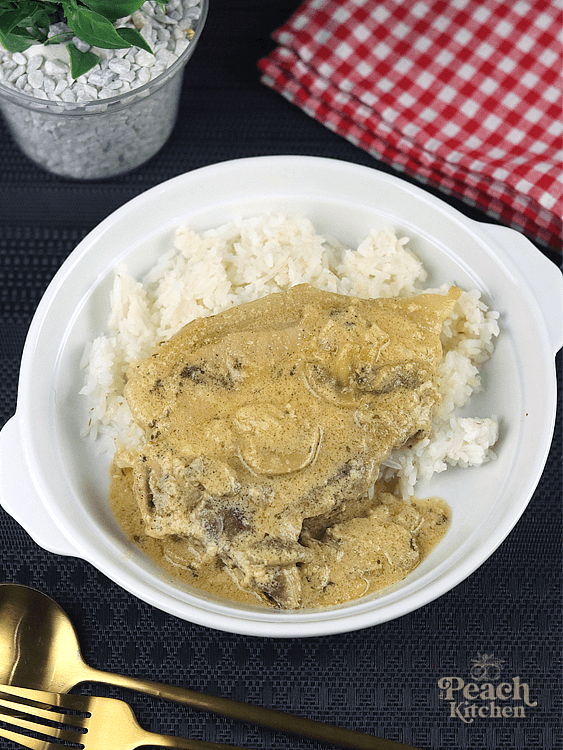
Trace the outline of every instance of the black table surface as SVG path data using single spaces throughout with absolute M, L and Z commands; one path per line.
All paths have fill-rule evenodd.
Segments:
M 0 580 L 33 586 L 53 596 L 74 620 L 86 661 L 99 669 L 143 677 L 250 702 L 401 741 L 427 750 L 516 748 L 549 750 L 562 747 L 562 580 L 561 561 L 562 437 L 560 408 L 553 444 L 542 478 L 524 515 L 499 549 L 468 579 L 426 607 L 386 624 L 346 634 L 304 639 L 257 638 L 230 634 L 187 623 L 151 607 L 124 591 L 83 560 L 55 556 L 38 547 L 14 520 L 0 508 Z M 299 6 L 296 0 L 212 0 L 207 25 L 185 74 L 178 122 L 168 143 L 150 162 L 130 174 L 112 179 L 85 183 L 66 180 L 41 171 L 20 152 L 0 119 L 0 426 L 15 412 L 20 358 L 28 326 L 46 286 L 69 253 L 96 224 L 128 200 L 164 180 L 202 166 L 234 158 L 280 153 L 334 157 L 392 173 L 392 169 L 335 135 L 261 83 L 256 61 L 274 47 L 269 35 Z M 84 690 L 129 699 L 142 725 L 152 730 L 256 748 L 320 749 L 328 746 L 281 733 L 276 733 L 118 689 L 87 685 Z M 506 699 L 493 699 L 498 710 L 468 718 L 456 710 L 465 697 L 449 703 L 440 688 L 440 678 L 458 678 L 471 683 L 471 669 L 484 653 L 501 661 L 500 673 L 490 675 L 493 687 L 505 682 Z M 446 195 L 435 193 L 470 218 L 491 220 Z M 515 681 L 528 686 L 529 705 L 513 696 Z M 555 265 L 561 263 L 558 254 L 538 247 Z M 479 707 L 491 704 L 490 699 L 472 697 Z M 9 750 L 16 745 L 0 738 L 0 748 Z

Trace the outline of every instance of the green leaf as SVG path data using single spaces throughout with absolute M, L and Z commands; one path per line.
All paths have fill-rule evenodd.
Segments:
M 11 52 L 22 51 L 28 48 L 33 41 L 43 42 L 47 37 L 47 32 L 51 23 L 51 16 L 49 12 L 53 7 L 50 0 L 40 3 L 35 0 L 19 0 L 19 4 L 14 1 L 9 3 L 4 0 L 0 0 L 0 44 Z
M 84 4 L 94 11 L 114 22 L 118 19 L 132 14 L 140 8 L 143 4 L 145 0 L 83 0 Z
M 153 50 L 137 29 L 126 27 L 116 29 L 118 34 L 128 43 L 128 46 L 136 46 L 141 48 L 152 54 Z
M 35 41 L 52 44 L 68 42 L 72 36 L 76 36 L 91 46 L 112 49 L 128 48 L 135 46 L 152 53 L 153 51 L 139 31 L 133 28 L 115 28 L 114 23 L 117 19 L 132 14 L 143 5 L 143 0 L 0 0 L 0 44 L 10 52 L 24 51 Z M 71 32 L 48 38 L 47 33 L 52 22 L 57 19 L 57 12 L 61 8 Z M 73 45 L 73 55 L 75 59 L 75 69 L 81 71 L 78 76 L 96 64 L 86 53 L 82 53 Z M 167 4 L 166 0 L 155 0 L 164 11 Z
M 54 35 L 48 38 L 44 43 L 46 46 L 49 45 L 60 44 L 65 43 L 72 40 L 75 35 L 73 31 L 69 32 L 63 32 L 59 34 Z
M 38 25 L 47 28 L 50 24 L 50 18 L 44 7 L 35 3 L 23 2 L 16 8 L 10 8 L 6 10 L 1 10 L 0 15 L 0 27 L 4 31 L 12 30 L 16 27 L 20 27 L 24 28 Z
M 11 0 L 0 0 L 0 16 L 4 15 L 4 13 L 13 13 L 16 9 L 14 2 Z
M 71 69 L 71 76 L 75 79 L 92 69 L 96 65 L 99 63 L 99 59 L 97 55 L 89 51 L 87 52 L 81 52 L 71 41 L 67 45 L 67 49 L 69 53 Z
M 76 2 L 63 0 L 63 6 L 67 23 L 77 36 L 88 44 L 102 48 L 117 49 L 131 46 L 117 32 L 111 21 L 101 15 L 76 4 Z
M 39 8 L 34 15 L 33 20 L 34 26 L 47 30 L 49 29 L 52 20 L 47 10 L 43 8 Z
M 5 33 L 10 33 L 20 26 L 24 25 L 29 16 L 27 4 L 17 9 L 9 9 L 0 13 L 0 29 Z
M 61 3 L 57 0 L 56 2 L 49 0 L 45 0 L 44 4 L 45 10 L 49 15 L 53 21 L 59 20 L 58 14 L 61 7 Z
M 26 21 L 29 26 L 29 21 L 28 14 L 29 8 L 28 4 L 24 2 L 20 8 L 14 9 L 13 6 L 0 12 L 0 43 L 4 48 L 10 52 L 21 52 L 28 48 L 34 40 L 34 36 L 26 29 Z
M 0 28 L 0 45 L 4 47 L 9 52 L 13 53 L 18 52 L 22 52 L 29 48 L 32 44 L 34 40 L 30 40 L 29 36 L 23 36 L 13 32 L 5 33 Z
M 29 30 L 34 39 L 43 42 L 47 39 L 47 33 L 51 24 L 51 18 L 44 8 L 37 8 L 32 15 L 31 15 L 19 25 L 22 26 Z

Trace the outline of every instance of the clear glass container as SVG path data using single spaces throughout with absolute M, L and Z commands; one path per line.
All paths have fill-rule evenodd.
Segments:
M 185 65 L 193 53 L 207 17 L 208 0 L 201 0 L 201 14 L 194 29 L 194 35 L 185 51 L 169 67 L 153 80 L 122 95 L 81 103 L 56 102 L 37 98 L 0 83 L 0 108 L 16 142 L 27 156 L 48 171 L 65 177 L 84 180 L 106 178 L 128 172 L 144 163 L 160 150 L 169 138 L 177 118 L 179 101 Z

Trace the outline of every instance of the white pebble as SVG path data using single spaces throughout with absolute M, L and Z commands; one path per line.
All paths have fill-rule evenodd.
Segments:
M 148 68 L 144 67 L 140 68 L 137 72 L 137 79 L 142 86 L 150 80 L 150 72 Z
M 64 89 L 60 95 L 63 101 L 71 103 L 76 102 L 76 97 L 74 93 L 70 87 L 68 87 Z
M 154 44 L 156 35 L 154 30 L 148 22 L 140 30 L 140 34 L 151 47 Z
M 160 7 L 157 7 L 154 13 L 154 19 L 160 23 L 165 23 L 169 22 L 169 20 Z
M 144 67 L 152 67 L 155 63 L 155 59 L 154 55 L 145 50 L 141 49 L 135 54 L 135 61 L 139 66 Z
M 162 73 L 165 69 L 164 66 L 158 65 L 154 65 L 150 70 L 151 81 L 152 80 L 153 80 L 157 77 L 162 74 Z
M 40 70 L 36 70 L 29 73 L 28 78 L 30 85 L 34 88 L 38 89 L 42 87 L 44 79 L 44 73 Z
M 91 49 L 90 45 L 85 42 L 79 38 L 77 37 L 73 37 L 72 41 L 80 52 L 87 52 Z
M 184 29 L 183 29 L 179 26 L 175 26 L 172 33 L 172 37 L 177 40 L 184 39 L 186 38 L 186 33 Z
M 191 7 L 193 8 L 188 8 L 184 15 L 184 19 L 186 20 L 191 19 L 189 20 L 194 20 L 199 19 L 200 15 L 201 15 L 201 11 L 200 7 Z
M 44 100 L 48 99 L 48 97 L 46 93 L 43 89 L 33 88 L 33 96 L 40 99 Z
M 68 89 L 68 84 L 66 80 L 65 79 L 61 79 L 57 82 L 54 93 L 57 96 L 61 96 L 61 95 L 64 91 Z
M 25 73 L 25 67 L 22 65 L 18 65 L 16 68 L 11 71 L 8 77 L 8 81 L 15 83 L 15 82 L 19 77 Z
M 97 99 L 97 91 L 95 87 L 85 83 L 83 89 L 85 94 L 89 97 L 93 99 Z
M 156 54 L 156 64 L 162 67 L 162 70 L 169 65 L 175 60 L 175 55 L 166 49 L 161 49 Z
M 125 59 L 113 59 L 109 61 L 109 66 L 110 70 L 119 75 L 122 75 L 130 71 L 131 65 L 130 61 Z
M 48 32 L 48 37 L 56 36 L 56 35 L 67 31 L 68 30 L 64 22 L 59 22 L 61 23 L 52 24 Z
M 42 66 L 45 59 L 42 55 L 37 54 L 30 57 L 28 61 L 26 66 L 28 73 L 38 69 Z
M 17 65 L 26 65 L 27 63 L 27 57 L 20 52 L 16 52 L 12 55 L 12 59 L 16 62 Z
M 45 64 L 45 71 L 48 75 L 53 76 L 62 76 L 67 74 L 69 70 L 69 66 L 65 63 L 61 61 L 47 60 Z
M 139 9 L 133 13 L 131 19 L 134 25 L 137 29 L 141 29 L 147 22 L 146 16 Z
M 190 43 L 188 39 L 182 38 L 184 39 L 177 39 L 174 50 L 176 56 L 178 57 L 186 50 Z
M 24 88 L 28 83 L 28 77 L 26 74 L 22 74 L 15 82 L 15 85 L 16 89 L 23 90 Z
M 135 71 L 133 70 L 129 70 L 129 71 L 121 74 L 120 76 L 121 80 L 128 83 L 132 83 L 136 80 L 137 76 Z
M 167 43 L 170 38 L 170 33 L 167 29 L 163 28 L 159 28 L 156 34 L 156 38 L 159 42 L 163 42 Z
M 43 89 L 47 94 L 49 98 L 54 95 L 56 86 L 55 81 L 51 78 L 45 75 L 43 82 Z
M 88 73 L 87 77 L 87 81 L 89 85 L 96 86 L 104 86 L 112 80 L 114 76 L 110 71 L 102 72 L 102 70 L 98 68 L 99 69 L 94 69 Z

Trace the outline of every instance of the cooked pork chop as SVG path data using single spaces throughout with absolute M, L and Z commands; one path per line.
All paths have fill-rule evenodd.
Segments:
M 381 464 L 393 449 L 427 434 L 438 397 L 434 373 L 441 356 L 440 331 L 461 291 L 453 286 L 446 295 L 424 294 L 409 298 L 363 300 L 317 290 L 305 284 L 191 323 L 130 372 L 125 394 L 134 418 L 144 431 L 145 443 L 133 462 L 133 488 L 148 534 L 185 548 L 193 566 L 214 559 L 220 561 L 241 586 L 283 609 L 301 606 L 301 571 L 310 569 L 316 547 L 329 527 L 334 527 L 327 537 L 334 548 L 342 537 L 343 508 L 349 508 L 376 483 Z M 368 518 L 370 511 L 364 508 L 359 514 Z

